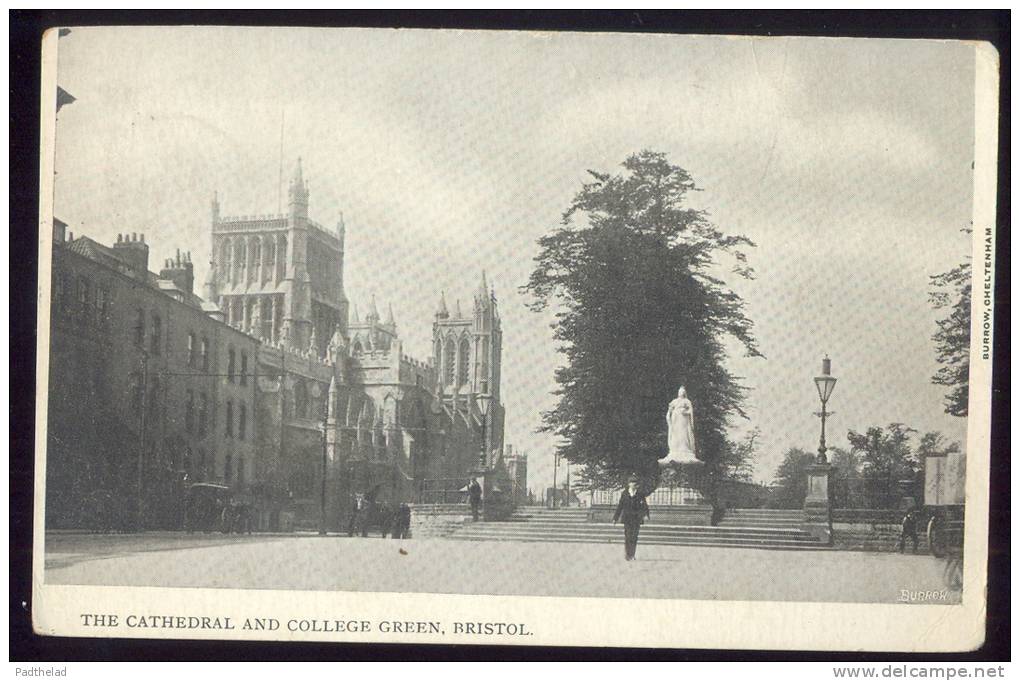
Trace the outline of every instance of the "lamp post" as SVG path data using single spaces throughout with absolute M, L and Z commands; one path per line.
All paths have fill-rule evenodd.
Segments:
M 329 423 L 328 404 L 327 399 L 327 408 L 323 414 L 322 427 L 322 449 L 321 472 L 320 507 L 320 525 L 318 533 L 321 537 L 327 535 L 326 506 L 326 485 L 327 469 L 328 427 Z
M 825 430 L 826 417 L 834 413 L 826 411 L 826 404 L 832 393 L 837 380 L 835 377 L 831 376 L 831 361 L 826 355 L 822 362 L 822 370 L 821 375 L 815 377 L 814 380 L 816 387 L 822 406 L 821 411 L 815 414 L 821 418 L 821 433 L 817 459 L 817 463 L 822 464 L 827 463 L 826 451 Z
M 478 407 L 481 417 L 481 445 L 479 457 L 479 470 L 484 473 L 487 468 L 487 418 L 489 410 L 489 403 L 490 397 L 483 395 L 477 398 Z

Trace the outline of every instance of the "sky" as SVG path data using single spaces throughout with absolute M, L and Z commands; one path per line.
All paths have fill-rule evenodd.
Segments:
M 757 426 L 761 432 L 754 478 L 769 482 L 788 447 L 817 448 L 819 403 L 812 380 L 827 352 L 838 382 L 829 404 L 828 445 L 845 447 L 847 431 L 898 422 L 964 442 L 967 421 L 943 413 L 943 390 L 929 381 L 937 368 L 932 340 L 937 314 L 928 305 L 929 276 L 957 266 L 969 254 L 974 133 L 974 52 L 967 44 L 950 42 L 383 29 L 75 28 L 59 42 L 58 83 L 77 99 L 58 113 L 54 212 L 75 232 L 111 244 L 121 232 L 145 232 L 152 269 L 179 248 L 192 251 L 198 292 L 208 270 L 211 198 L 218 191 L 224 216 L 286 211 L 286 182 L 300 156 L 310 188 L 310 217 L 325 226 L 346 225 L 345 290 L 363 311 L 374 294 L 380 307 L 391 303 L 406 352 L 423 360 L 430 355 L 431 325 L 441 292 L 467 309 L 484 271 L 495 289 L 503 325 L 503 399 L 507 412 L 505 441 L 529 455 L 529 485 L 536 490 L 552 482 L 553 438 L 536 432 L 543 412 L 555 406 L 553 371 L 563 362 L 552 336 L 553 312 L 533 313 L 523 292 L 541 236 L 554 229 L 590 170 L 616 171 L 627 156 L 643 149 L 659 150 L 690 173 L 701 190 L 689 199 L 726 233 L 747 235 L 758 245 L 748 254 L 758 278 L 730 283 L 744 297 L 764 359 L 731 354 L 728 366 L 750 389 L 747 420 L 734 420 L 734 438 Z

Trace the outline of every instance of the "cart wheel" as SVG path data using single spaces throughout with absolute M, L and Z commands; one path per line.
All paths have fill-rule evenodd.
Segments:
M 942 523 L 938 516 L 932 516 L 927 527 L 927 537 L 931 554 L 939 559 L 946 555 L 946 548 L 944 540 L 944 534 L 942 530 Z

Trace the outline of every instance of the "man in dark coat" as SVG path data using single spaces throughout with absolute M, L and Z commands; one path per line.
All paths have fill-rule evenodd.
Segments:
M 901 521 L 901 532 L 898 544 L 898 549 L 900 553 L 905 552 L 906 541 L 908 538 L 912 540 L 913 553 L 917 553 L 918 539 L 918 528 L 921 523 L 920 511 L 916 508 L 910 508 Z
M 477 479 L 472 479 L 468 489 L 471 509 L 473 521 L 477 522 L 479 519 L 479 510 L 482 499 L 482 489 Z
M 627 489 L 622 492 L 613 519 L 614 524 L 622 518 L 625 530 L 625 556 L 627 561 L 634 560 L 640 527 L 645 518 L 650 519 L 650 511 L 644 495 L 638 491 L 638 476 L 632 475 L 628 480 Z

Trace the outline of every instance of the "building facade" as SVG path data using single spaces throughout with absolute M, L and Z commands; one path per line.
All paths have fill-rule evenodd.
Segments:
M 484 476 L 487 495 L 511 489 L 502 455 L 504 412 L 500 399 L 501 331 L 496 297 L 482 277 L 470 313 L 448 312 L 443 296 L 431 328 L 434 356 L 424 361 L 407 356 L 391 307 L 383 320 L 373 299 L 363 319 L 351 311 L 344 289 L 344 224 L 329 230 L 309 217 L 309 192 L 299 160 L 288 190 L 288 211 L 285 215 L 222 217 L 218 195 L 212 200 L 208 274 L 203 299 L 195 295 L 191 254 L 179 254 L 157 274 L 148 270 L 148 247 L 143 236 L 121 235 L 111 248 L 87 238 L 66 238 L 61 225 L 55 225 L 48 468 L 48 527 L 83 526 L 82 509 L 103 505 L 91 497 L 112 497 L 127 508 L 142 508 L 144 527 L 180 527 L 186 488 L 195 481 L 222 484 L 255 505 L 257 529 L 345 528 L 356 495 L 363 494 L 388 505 L 447 500 L 465 488 L 470 476 Z M 62 389 L 67 376 L 73 378 L 73 390 Z
M 241 490 L 254 481 L 258 432 L 254 370 L 259 347 L 253 338 L 210 317 L 193 291 L 193 269 L 189 253 L 180 253 L 157 274 L 148 271 L 148 246 L 143 235 L 120 235 L 112 249 L 86 237 L 72 238 L 58 222 L 53 245 L 51 300 L 46 502 L 46 527 L 179 528 L 187 486 L 196 482 L 213 482 Z

